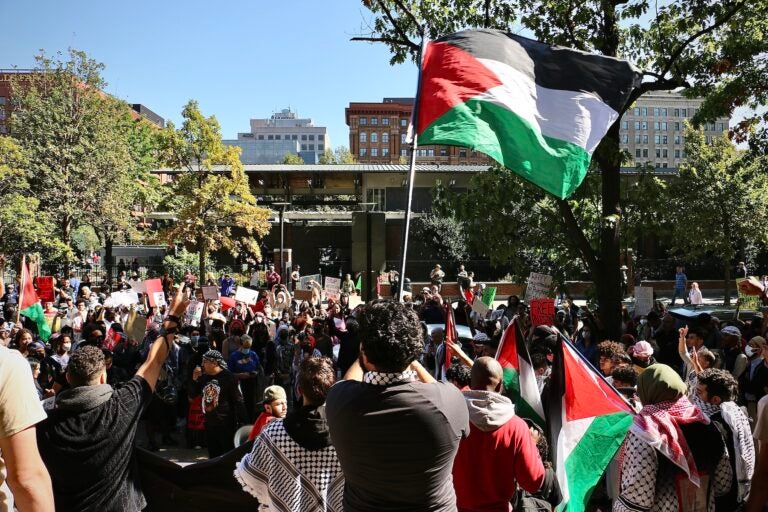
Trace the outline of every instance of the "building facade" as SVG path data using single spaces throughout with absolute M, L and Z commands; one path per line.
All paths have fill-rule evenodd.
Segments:
M 635 104 L 633 108 L 627 111 L 622 118 L 620 130 L 620 147 L 628 151 L 632 158 L 631 163 L 625 164 L 631 167 L 644 167 L 648 165 L 658 169 L 675 169 L 685 160 L 684 137 L 685 123 L 691 119 L 701 106 L 703 99 L 688 99 L 678 92 L 662 91 L 643 95 Z M 707 143 L 728 132 L 730 119 L 725 116 L 703 126 Z
M 345 117 L 349 130 L 349 145 L 350 151 L 360 163 L 381 164 L 400 164 L 408 161 L 411 148 L 407 141 L 409 124 L 414 102 L 413 98 L 385 98 L 379 103 L 368 103 L 352 102 L 345 110 Z M 417 149 L 417 162 L 421 164 L 478 165 L 490 163 L 490 159 L 482 154 L 464 147 L 439 145 L 428 145 Z
M 317 164 L 326 149 L 332 149 L 326 127 L 315 126 L 311 118 L 299 118 L 296 113 L 289 109 L 284 109 L 267 119 L 250 119 L 250 132 L 239 133 L 236 140 L 223 140 L 224 144 L 241 148 L 241 162 L 246 165 L 280 163 L 287 154 L 300 156 L 308 164 Z

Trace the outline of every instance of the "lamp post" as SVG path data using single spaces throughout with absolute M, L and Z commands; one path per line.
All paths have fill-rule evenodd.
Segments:
M 289 202 L 276 202 L 271 204 L 280 208 L 279 213 L 280 237 L 280 268 L 281 284 L 284 284 L 286 279 L 284 255 L 284 217 L 286 209 L 290 204 Z
M 372 266 L 372 238 L 371 233 L 372 227 L 371 212 L 377 203 L 373 202 L 360 202 L 359 205 L 364 213 L 365 211 L 366 223 L 366 262 L 364 278 L 361 282 L 363 299 L 366 303 L 372 300 L 371 294 L 372 290 L 371 282 Z

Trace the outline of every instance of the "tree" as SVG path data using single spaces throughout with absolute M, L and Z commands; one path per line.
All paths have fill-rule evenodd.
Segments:
M 692 95 L 706 96 L 705 102 L 694 120 L 698 123 L 732 112 L 736 106 L 753 103 L 768 95 L 764 86 L 766 73 L 765 53 L 768 49 L 768 2 L 739 0 L 678 0 L 660 5 L 644 0 L 590 0 L 579 2 L 564 2 L 560 0 L 425 0 L 364 0 L 374 16 L 370 32 L 353 39 L 386 44 L 391 51 L 393 64 L 418 57 L 422 24 L 428 21 L 425 35 L 431 39 L 468 27 L 486 27 L 517 31 L 521 27 L 528 30 L 539 40 L 614 57 L 628 58 L 645 70 L 642 84 L 633 94 L 621 114 L 636 100 L 648 92 L 684 88 Z M 571 245 L 576 249 L 596 284 L 601 318 L 606 336 L 620 335 L 621 288 L 619 268 L 622 224 L 624 220 L 620 173 L 622 154 L 619 150 L 619 125 L 616 121 L 596 151 L 592 162 L 599 171 L 599 225 L 597 238 L 593 238 L 588 226 L 581 225 L 575 211 L 580 207 L 576 198 L 555 202 Z
M 762 244 L 768 243 L 768 236 L 760 227 L 768 224 L 768 207 L 764 199 L 768 193 L 768 177 L 764 171 L 768 158 L 751 159 L 748 153 L 737 150 L 726 137 L 716 138 L 711 144 L 707 144 L 703 132 L 690 129 L 686 131 L 685 149 L 688 161 L 680 167 L 680 177 L 669 186 L 668 204 L 675 204 L 675 221 L 672 225 L 670 241 L 673 248 L 683 253 L 688 258 L 700 258 L 711 254 L 719 257 L 722 261 L 725 283 L 725 304 L 730 304 L 730 288 L 731 270 L 737 256 L 737 242 L 748 240 Z
M 291 153 L 287 153 L 284 157 L 282 163 L 290 165 L 302 165 L 306 162 L 298 155 Z
M 248 181 L 239 157 L 240 148 L 223 145 L 219 125 L 215 117 L 206 117 L 200 112 L 197 101 L 190 100 L 182 111 L 184 121 L 178 130 L 171 121 L 160 134 L 159 140 L 161 162 L 173 169 L 180 171 L 171 184 L 172 197 L 168 204 L 175 216 L 175 221 L 168 227 L 162 230 L 159 236 L 169 244 L 181 243 L 193 246 L 199 255 L 199 277 L 204 280 L 207 259 L 213 250 L 222 248 L 236 256 L 244 251 L 254 262 L 262 257 L 257 239 L 266 235 L 270 228 L 269 220 L 270 210 L 257 206 L 255 197 L 250 192 Z
M 443 260 L 448 260 L 456 262 L 467 259 L 469 245 L 464 224 L 454 216 L 448 215 L 427 214 L 423 216 L 415 217 L 413 225 L 413 235 L 431 249 L 437 258 Z
M 334 150 L 326 149 L 319 159 L 320 164 L 334 165 L 347 164 L 353 164 L 358 163 L 347 147 L 341 146 Z

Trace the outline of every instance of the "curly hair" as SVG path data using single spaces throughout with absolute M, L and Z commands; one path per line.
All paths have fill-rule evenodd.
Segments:
M 75 350 L 70 357 L 67 372 L 70 382 L 73 387 L 92 385 L 105 369 L 105 358 L 102 351 L 99 347 L 87 345 Z
M 312 405 L 318 406 L 324 403 L 329 390 L 335 381 L 335 373 L 332 360 L 326 357 L 308 357 L 301 362 L 299 370 L 298 381 L 298 385 L 303 397 Z
M 614 381 L 617 381 L 628 384 L 631 386 L 636 386 L 638 374 L 634 368 L 630 366 L 623 366 L 614 369 L 611 375 Z
M 619 343 L 610 340 L 606 340 L 599 343 L 596 348 L 599 355 L 599 357 L 605 357 L 611 359 L 626 353 L 623 345 Z
M 418 316 L 414 310 L 406 305 L 395 302 L 382 300 L 368 305 L 364 308 L 358 318 L 360 325 L 361 348 L 370 363 L 376 367 L 378 371 L 389 373 L 402 372 L 415 360 L 421 355 L 424 345 L 420 323 Z
M 728 371 L 715 368 L 708 368 L 698 374 L 698 383 L 706 385 L 708 395 L 720 397 L 723 402 L 734 400 L 738 393 L 738 383 L 734 377 Z
M 445 371 L 446 379 L 451 382 L 454 382 L 461 388 L 469 385 L 471 381 L 471 371 L 469 367 L 460 363 L 454 363 Z

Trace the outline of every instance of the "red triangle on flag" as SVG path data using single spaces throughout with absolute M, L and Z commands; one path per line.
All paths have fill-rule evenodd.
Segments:
M 515 318 L 504 331 L 500 343 L 496 358 L 503 368 L 507 368 L 510 367 L 519 370 L 518 354 L 517 347 L 517 340 L 516 338 L 518 329 L 515 326 L 516 320 Z
M 621 412 L 633 413 L 630 407 L 618 394 L 616 390 L 595 373 L 594 369 L 590 368 L 575 351 L 569 343 L 563 342 L 563 359 L 565 370 L 565 393 L 563 398 L 565 407 L 565 414 L 568 421 L 573 421 L 586 418 Z
M 455 324 L 455 320 L 452 307 L 449 302 L 445 304 L 445 329 L 444 327 L 445 334 L 445 357 L 444 366 L 447 371 L 451 364 L 451 351 L 448 347 L 448 345 L 458 343 L 458 338 Z
M 25 262 L 22 266 L 22 286 L 21 284 L 22 291 L 21 302 L 19 306 L 19 310 L 22 311 L 40 301 L 35 290 L 29 269 L 27 264 Z

